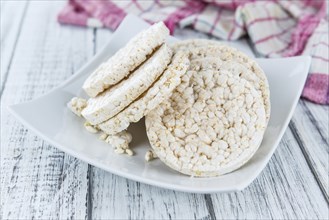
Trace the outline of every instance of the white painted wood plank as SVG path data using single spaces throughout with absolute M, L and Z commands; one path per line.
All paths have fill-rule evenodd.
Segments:
M 96 35 L 95 42 L 95 53 L 100 52 L 109 41 L 113 32 L 108 29 L 99 29 L 95 30 L 95 37 Z
M 0 45 L 1 49 L 1 65 L 0 69 L 1 73 L 0 76 L 1 80 L 0 83 L 1 91 L 9 69 L 8 68 L 13 57 L 16 46 L 17 39 L 18 39 L 21 28 L 24 22 L 24 18 L 28 5 L 28 1 L 1 1 L 0 25 L 1 41 Z
M 67 155 L 48 144 L 26 129 L 9 114 L 6 109 L 7 105 L 30 100 L 45 93 L 62 82 L 72 74 L 92 56 L 93 42 L 93 34 L 91 30 L 61 26 L 57 23 L 56 18 L 58 12 L 65 2 L 53 2 L 31 1 L 24 22 L 18 41 L 1 101 L 1 219 L 82 219 L 87 218 L 88 173 L 88 165 L 74 158 Z
M 97 168 L 93 168 L 93 191 L 92 204 L 93 208 L 92 213 L 92 219 L 209 219 L 210 217 L 206 204 L 204 195 L 182 193 L 151 186 L 143 184 L 120 177 L 114 175 Z
M 310 102 L 306 100 L 302 100 L 300 101 L 301 107 L 308 116 L 312 123 L 317 127 L 316 130 L 324 137 L 322 138 L 328 142 L 329 142 L 329 106 L 327 105 L 320 105 Z
M 329 179 L 328 175 L 329 171 L 329 159 L 328 128 L 329 124 L 328 115 L 328 107 L 320 106 L 317 107 L 313 106 L 313 112 L 307 107 L 312 105 L 306 101 L 300 101 L 293 116 L 292 120 L 289 126 L 301 149 L 310 167 L 313 174 L 317 180 L 328 202 L 329 202 Z M 320 111 L 321 108 L 324 111 Z
M 309 168 L 297 143 L 292 134 L 289 128 L 283 138 L 274 155 L 265 169 L 257 179 L 247 188 L 242 192 L 223 194 L 213 194 L 212 198 L 217 218 L 222 219 L 230 218 L 247 219 L 325 219 L 328 215 L 328 205 L 314 177 Z

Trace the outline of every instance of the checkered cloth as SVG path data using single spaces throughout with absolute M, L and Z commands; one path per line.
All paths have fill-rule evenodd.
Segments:
M 135 14 L 151 23 L 163 20 L 172 33 L 176 26 L 184 27 L 190 26 L 196 30 L 227 40 L 235 40 L 245 35 L 249 36 L 257 51 L 265 57 L 276 57 L 300 55 L 312 55 L 312 64 L 307 82 L 303 91 L 302 97 L 321 104 L 329 104 L 329 84 L 328 19 L 325 0 L 275 0 L 271 1 L 237 0 L 151 0 L 147 1 L 129 0 L 105 0 L 101 1 L 89 0 L 70 0 L 64 9 L 59 13 L 58 20 L 62 23 L 94 27 L 105 27 L 115 30 L 127 13 Z

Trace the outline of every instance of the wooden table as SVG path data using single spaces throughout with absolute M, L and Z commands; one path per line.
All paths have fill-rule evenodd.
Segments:
M 328 121 L 328 106 L 316 105 L 304 100 L 300 100 L 289 126 L 278 148 L 266 168 L 256 180 L 244 191 L 218 194 L 191 194 L 171 191 L 139 183 L 111 174 L 65 154 L 41 139 L 11 116 L 6 109 L 7 105 L 24 102 L 36 98 L 57 86 L 70 76 L 100 50 L 110 37 L 112 31 L 101 29 L 91 29 L 59 25 L 56 20 L 57 13 L 64 5 L 65 1 L 19 1 L 13 2 L 1 1 L 1 210 L 1 219 L 125 219 L 232 219 L 241 218 L 246 219 L 328 219 L 329 188 L 328 183 Z M 175 36 L 182 38 L 200 37 L 208 39 L 208 36 L 189 30 L 177 30 Z

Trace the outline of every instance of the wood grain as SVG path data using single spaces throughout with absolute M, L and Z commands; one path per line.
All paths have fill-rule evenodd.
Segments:
M 300 101 L 297 107 L 294 115 L 291 121 L 289 126 L 301 149 L 307 162 L 321 189 L 328 203 L 329 201 L 329 184 L 328 180 L 329 166 L 329 153 L 328 134 L 326 131 L 329 129 L 322 123 L 328 120 L 328 108 L 323 106 L 318 106 L 315 114 L 311 112 L 310 108 L 307 106 L 312 106 L 312 103 L 305 101 Z M 320 111 L 321 108 L 325 111 Z
M 93 173 L 93 195 L 92 199 L 93 203 L 92 219 L 209 219 L 211 218 L 209 210 L 208 211 L 204 195 L 182 193 L 163 189 L 143 184 L 110 174 L 97 168 L 94 168 Z
M 262 173 L 248 188 L 241 192 L 213 195 L 213 201 L 215 208 L 216 216 L 220 219 L 230 218 L 247 219 L 325 219 L 328 215 L 328 205 L 318 186 L 316 181 L 309 168 L 307 162 L 303 159 L 303 155 L 299 147 L 290 130 L 288 129 L 276 151 L 269 163 Z
M 14 103 L 18 103 L 30 100 L 47 92 L 53 87 L 58 85 L 70 75 L 87 60 L 91 58 L 93 45 L 92 38 L 92 31 L 80 28 L 62 27 L 55 20 L 57 13 L 64 3 L 32 1 L 27 10 L 22 30 L 18 32 L 16 50 L 9 68 L 8 76 L 1 101 L 1 155 L 1 219 L 77 219 L 86 218 L 87 212 L 86 200 L 88 191 L 87 170 L 87 164 L 67 155 L 46 143 L 15 120 L 6 110 L 6 106 Z
M 0 42 L 1 48 L 1 72 L 0 76 L 1 80 L 1 87 L 0 94 L 2 93 L 4 85 L 8 75 L 13 57 L 14 57 L 18 38 L 24 22 L 24 20 L 29 3 L 26 1 L 21 2 L 17 2 L 1 1 L 0 25 L 1 31 L 1 44 Z
M 325 138 L 328 144 L 329 140 L 329 126 L 327 122 L 329 121 L 329 106 L 315 104 L 311 102 L 305 100 L 301 100 L 300 104 L 302 105 L 305 110 L 306 107 L 307 111 L 305 111 L 306 114 L 310 114 L 313 123 L 317 128 L 318 132 L 320 132 L 324 140 Z

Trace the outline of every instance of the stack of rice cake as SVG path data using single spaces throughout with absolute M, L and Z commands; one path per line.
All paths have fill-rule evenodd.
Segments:
M 85 124 L 86 129 L 92 133 L 96 133 L 100 130 L 105 133 L 99 137 L 114 146 L 115 152 L 122 153 L 133 154 L 128 145 L 131 141 L 131 136 L 125 131 L 128 127 L 130 123 L 138 121 L 162 102 L 170 97 L 173 91 L 180 83 L 189 66 L 189 60 L 186 54 L 182 52 L 176 53 L 174 56 L 172 49 L 164 42 L 169 35 L 169 31 L 164 24 L 160 22 L 141 32 L 128 42 L 126 46 L 121 49 L 107 61 L 103 63 L 92 73 L 83 84 L 83 88 L 86 93 L 90 97 L 87 101 L 76 97 L 72 99 L 68 106 L 74 113 L 85 118 L 87 122 Z
M 90 97 L 88 101 L 77 98 L 72 99 L 69 106 L 73 112 L 84 117 L 87 121 L 86 128 L 91 132 L 100 130 L 105 133 L 100 137 L 115 146 L 116 153 L 134 154 L 128 146 L 132 138 L 125 131 L 131 122 L 136 122 L 145 116 L 147 135 L 155 155 L 168 166 L 184 174 L 203 177 L 221 175 L 236 170 L 244 164 L 254 155 L 261 143 L 270 115 L 269 86 L 265 75 L 256 62 L 240 51 L 215 41 L 207 40 L 185 40 L 170 46 L 164 42 L 170 31 L 162 23 L 157 23 L 134 37 L 130 42 L 107 61 L 99 66 L 84 83 L 83 88 Z

